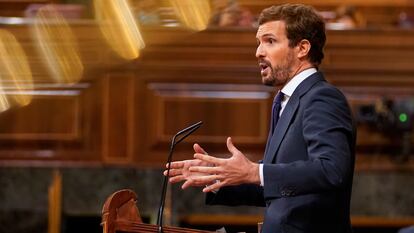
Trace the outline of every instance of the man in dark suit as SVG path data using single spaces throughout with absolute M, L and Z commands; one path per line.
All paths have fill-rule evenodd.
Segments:
M 226 160 L 208 155 L 198 144 L 194 145 L 195 159 L 171 163 L 170 182 L 185 181 L 182 187 L 207 185 L 203 190 L 207 195 L 207 203 L 212 204 L 266 206 L 262 232 L 289 233 L 303 232 L 310 233 L 344 233 L 351 232 L 350 217 L 350 202 L 354 164 L 355 131 L 352 123 L 351 112 L 345 97 L 339 90 L 326 82 L 321 72 L 317 70 L 323 58 L 323 49 L 325 42 L 325 26 L 323 21 L 313 8 L 299 4 L 287 4 L 279 6 L 274 6 L 263 10 L 259 18 L 259 26 L 256 36 L 258 45 L 256 53 L 261 70 L 262 82 L 266 85 L 275 86 L 278 90 L 272 110 L 272 121 L 263 161 L 257 164 L 247 159 L 245 155 L 233 145 L 231 138 L 227 138 L 227 147 L 232 156 Z

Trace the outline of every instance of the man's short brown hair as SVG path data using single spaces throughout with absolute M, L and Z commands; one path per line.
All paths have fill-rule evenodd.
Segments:
M 324 56 L 323 51 L 326 39 L 325 30 L 325 24 L 322 18 L 318 14 L 314 8 L 300 4 L 283 4 L 285 5 L 272 6 L 263 10 L 259 17 L 259 25 L 272 21 L 284 21 L 286 25 L 286 34 L 289 41 L 289 46 L 292 47 L 296 46 L 301 40 L 305 39 L 309 41 L 311 45 L 311 48 L 309 52 L 309 61 L 317 67 L 321 62 Z

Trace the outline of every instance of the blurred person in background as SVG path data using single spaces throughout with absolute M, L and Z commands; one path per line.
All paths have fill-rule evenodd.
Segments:
M 340 5 L 335 11 L 335 18 L 331 21 L 327 23 L 327 27 L 329 28 L 338 29 L 349 29 L 362 28 L 366 27 L 366 21 L 361 12 L 357 10 L 358 9 L 354 6 L 350 5 Z
M 252 27 L 254 23 L 254 18 L 251 12 L 247 9 L 240 6 L 237 1 L 231 0 L 216 0 L 212 2 L 213 14 L 210 20 L 210 26 L 229 27 Z
M 402 28 L 410 29 L 410 28 L 414 27 L 414 14 L 412 11 L 411 13 L 409 12 L 404 11 L 400 13 L 398 17 L 398 26 Z
M 136 2 L 135 9 L 136 7 L 137 16 L 136 14 L 137 19 L 141 25 L 159 25 L 161 22 L 160 17 L 158 12 L 158 8 L 159 4 L 158 0 L 139 0 Z

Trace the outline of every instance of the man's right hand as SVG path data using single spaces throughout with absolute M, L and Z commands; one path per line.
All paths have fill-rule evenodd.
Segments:
M 201 175 L 207 175 L 204 173 L 192 172 L 188 169 L 193 166 L 211 166 L 210 164 L 201 160 L 197 159 L 194 159 L 190 160 L 176 161 L 171 163 L 171 168 L 169 174 L 169 182 L 174 183 L 185 181 L 183 185 L 182 184 L 182 189 L 184 189 L 191 186 L 204 186 L 207 184 L 203 183 L 195 182 L 194 183 L 193 178 Z M 199 145 L 198 144 L 194 144 L 193 148 L 195 152 L 196 153 L 207 154 L 203 148 Z M 167 176 L 167 170 L 165 170 L 163 175 Z M 168 168 L 168 164 L 166 164 L 167 169 Z

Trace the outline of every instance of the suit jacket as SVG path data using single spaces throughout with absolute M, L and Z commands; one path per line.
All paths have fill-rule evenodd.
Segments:
M 350 215 L 350 202 L 355 156 L 354 150 L 356 134 L 352 121 L 351 112 L 345 97 L 338 89 L 327 83 L 320 72 L 316 72 L 305 80 L 295 89 L 279 119 L 273 135 L 269 135 L 263 161 L 263 168 L 264 186 L 248 184 L 224 187 L 214 194 L 209 192 L 206 200 L 207 204 L 246 205 L 266 206 L 262 233 L 346 233 L 351 232 Z

